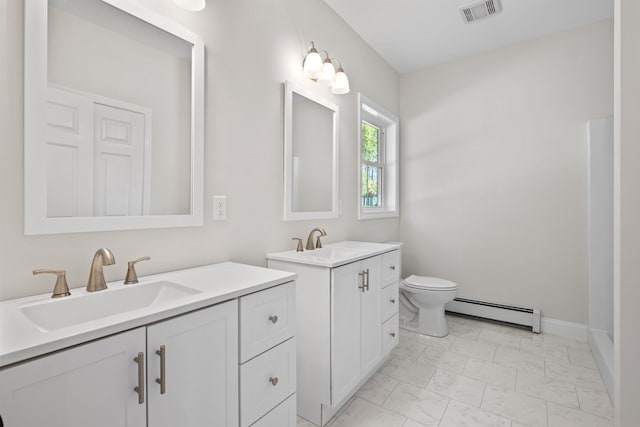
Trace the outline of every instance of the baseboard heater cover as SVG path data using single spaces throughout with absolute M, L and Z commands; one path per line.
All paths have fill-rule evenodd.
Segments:
M 506 305 L 461 298 L 456 298 L 451 302 L 446 304 L 445 308 L 447 312 L 460 314 L 518 325 L 531 328 L 532 332 L 540 333 L 541 329 L 541 321 L 540 310 L 536 309 L 511 306 Z

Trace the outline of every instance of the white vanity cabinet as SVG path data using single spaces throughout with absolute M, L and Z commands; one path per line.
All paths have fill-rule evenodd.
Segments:
M 238 402 L 236 397 L 238 388 L 237 370 L 237 301 L 230 301 L 164 321 L 85 344 L 0 371 L 0 410 L 5 426 L 111 427 L 116 426 L 138 427 L 190 426 L 197 427 L 205 425 L 236 426 Z M 164 347 L 164 376 L 159 353 Z M 165 385 L 164 394 L 156 379 L 162 379 Z
M 295 402 L 296 380 L 296 344 L 295 333 L 296 329 L 295 286 L 293 282 L 241 297 L 239 301 L 240 335 L 240 427 L 256 426 L 295 427 L 296 423 Z
M 51 426 L 56 427 L 240 427 L 296 427 L 296 344 L 295 273 L 227 262 L 140 278 L 140 284 L 110 283 L 105 291 L 90 293 L 74 290 L 70 298 L 53 299 L 47 294 L 0 302 L 0 425 L 7 427 Z M 81 319 L 93 316 L 94 320 L 68 324 L 50 322 L 41 327 L 24 313 L 35 308 L 61 316 L 69 314 Z M 124 309 L 113 302 L 137 304 L 135 309 Z
M 297 348 L 297 387 L 296 394 L 298 415 L 319 426 L 325 425 L 329 420 L 370 377 L 379 368 L 398 341 L 397 293 L 400 268 L 399 244 L 377 244 L 361 242 L 345 242 L 344 246 L 328 244 L 321 250 L 298 253 L 290 251 L 268 255 L 268 267 L 296 273 L 298 277 L 296 284 Z M 328 257 L 343 255 L 349 258 L 336 260 Z M 357 252 L 351 248 L 356 245 L 363 249 Z

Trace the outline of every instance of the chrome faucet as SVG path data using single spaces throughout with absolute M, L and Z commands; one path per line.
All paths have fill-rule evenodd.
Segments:
M 96 251 L 91 265 L 89 277 L 86 288 L 87 292 L 91 292 L 103 290 L 107 288 L 103 272 L 103 265 L 111 265 L 115 264 L 115 258 L 112 252 L 106 248 L 101 248 Z
M 313 238 L 314 234 L 317 230 L 320 234 L 317 238 L 315 248 L 322 248 L 322 244 L 320 240 L 320 237 L 325 236 L 327 235 L 326 231 L 322 228 L 317 227 L 313 229 L 312 229 L 308 237 L 305 248 L 307 250 L 312 250 L 314 249 Z

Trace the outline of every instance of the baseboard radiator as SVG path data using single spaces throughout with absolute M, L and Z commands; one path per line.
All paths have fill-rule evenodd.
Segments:
M 512 324 L 529 328 L 536 333 L 540 333 L 541 329 L 541 320 L 540 311 L 536 309 L 517 307 L 475 300 L 460 298 L 456 298 L 451 302 L 446 304 L 445 308 L 447 312 L 491 320 Z

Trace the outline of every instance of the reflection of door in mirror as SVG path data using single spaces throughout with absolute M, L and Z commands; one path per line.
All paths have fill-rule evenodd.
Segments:
M 153 151 L 150 155 L 150 173 L 132 163 L 134 157 L 123 158 L 124 141 L 115 142 L 109 135 L 110 144 L 93 142 L 96 149 L 94 175 L 93 203 L 85 199 L 92 208 L 72 213 L 67 202 L 63 210 L 56 206 L 47 207 L 47 217 L 92 216 L 122 216 L 188 214 L 191 209 L 191 77 L 192 44 L 99 0 L 48 0 L 48 49 L 47 78 L 49 85 L 100 98 L 129 105 L 140 106 L 153 113 L 153 121 L 146 137 L 153 133 Z M 138 113 L 137 109 L 126 107 L 116 115 L 120 118 L 107 120 L 100 132 L 121 133 L 137 120 L 133 116 L 125 118 L 126 110 Z M 47 201 L 55 201 L 58 195 L 47 195 Z M 126 156 L 133 156 L 138 149 L 134 147 Z M 150 182 L 142 182 L 142 171 Z M 143 184 L 149 192 L 143 195 Z M 126 137 L 135 137 L 134 132 Z M 102 150 L 103 157 L 97 155 Z
M 55 87 L 49 87 L 47 109 L 47 217 L 56 217 L 141 215 L 149 213 L 151 114 L 149 109 L 104 98 L 98 101 L 97 97 Z

